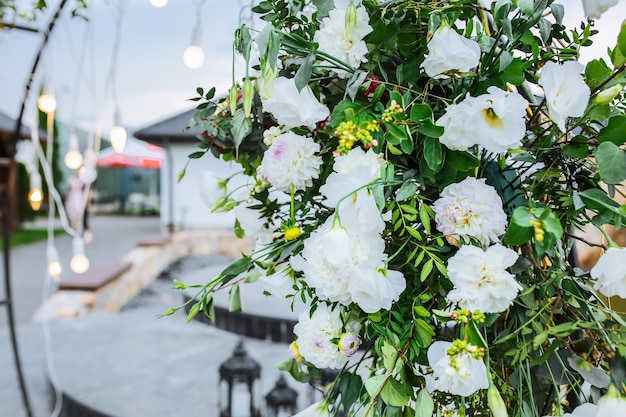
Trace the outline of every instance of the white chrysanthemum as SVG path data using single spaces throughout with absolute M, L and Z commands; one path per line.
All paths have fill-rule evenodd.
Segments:
M 382 309 L 389 310 L 394 302 L 397 301 L 400 295 L 406 287 L 406 282 L 402 273 L 397 271 L 389 270 L 381 270 L 365 264 L 362 264 L 350 270 L 351 277 L 349 283 L 348 290 L 354 303 L 356 303 L 365 313 L 375 313 Z
M 289 128 L 301 126 L 306 126 L 310 129 L 314 128 L 318 122 L 324 121 L 330 114 L 328 108 L 319 102 L 307 85 L 299 91 L 295 84 L 295 80 L 282 77 L 277 77 L 274 82 L 272 97 L 262 100 L 263 108 L 273 116 L 279 123 Z
M 323 303 L 319 303 L 313 315 L 309 318 L 309 312 L 305 311 L 300 314 L 298 323 L 294 327 L 294 333 L 297 337 L 297 342 L 300 354 L 304 357 L 304 359 L 319 368 L 340 368 L 346 363 L 348 358 L 339 350 L 338 345 L 332 342 L 333 339 L 337 339 L 341 336 L 342 330 L 342 325 L 338 309 L 332 310 Z
M 607 297 L 616 296 L 616 295 L 626 299 L 626 248 L 619 248 L 611 247 L 601 256 L 595 266 L 591 269 L 590 274 L 592 278 L 597 279 L 593 287 Z
M 452 184 L 444 188 L 439 197 L 432 206 L 435 213 L 435 218 L 438 230 L 446 235 L 452 236 L 456 239 L 460 239 L 466 242 L 471 238 L 478 240 L 486 247 L 492 242 L 499 242 L 499 237 L 505 233 L 507 222 L 507 218 L 504 212 L 501 198 L 492 186 L 485 184 L 486 180 L 469 177 L 460 182 Z
M 199 189 L 200 195 L 204 203 L 208 208 L 212 208 L 220 199 L 226 197 L 230 191 L 227 186 L 228 180 L 218 177 L 216 173 L 206 170 L 201 173 L 199 184 Z
M 456 106 L 450 106 L 444 115 L 437 120 L 436 124 L 444 128 L 444 132 L 439 141 L 451 150 L 465 150 L 476 144 L 491 152 L 501 153 L 513 148 L 520 146 L 526 130 L 525 119 L 526 109 L 528 102 L 519 94 L 515 92 L 506 92 L 496 87 L 489 87 L 488 93 L 475 97 L 468 97 Z
M 468 396 L 481 389 L 487 389 L 489 386 L 487 375 L 486 366 L 482 360 L 476 359 L 466 352 L 458 354 L 453 365 L 451 362 L 451 358 L 447 353 L 448 349 L 452 346 L 452 343 L 443 341 L 436 341 L 429 348 L 427 354 L 428 360 L 433 372 L 434 383 L 433 388 L 439 391 L 446 392 L 455 395 Z
M 581 73 L 585 70 L 584 66 L 578 62 L 574 61 L 568 61 L 561 64 L 557 64 L 553 62 L 547 62 L 542 69 L 539 80 L 539 84 L 543 87 L 549 114 L 551 120 L 556 123 L 561 131 L 566 131 L 566 121 L 568 117 L 578 117 L 583 115 L 589 101 L 591 93 L 589 86 L 586 84 Z
M 588 19 L 599 19 L 601 15 L 611 7 L 616 5 L 618 2 L 618 0 L 582 0 L 584 12 Z
M 460 307 L 473 311 L 478 310 L 485 313 L 498 313 L 506 310 L 522 288 L 517 282 L 512 274 L 505 270 L 515 263 L 518 257 L 516 252 L 499 244 L 490 247 L 485 251 L 477 247 L 469 245 L 461 246 L 457 253 L 448 260 L 447 270 L 449 278 L 455 286 L 449 293 L 447 297 L 450 301 L 458 303 Z
M 318 178 L 320 168 L 322 161 L 321 157 L 317 153 L 320 149 L 320 145 L 314 142 L 311 138 L 298 135 L 292 132 L 288 132 L 276 138 L 275 138 L 272 144 L 265 152 L 262 159 L 263 173 L 274 187 L 285 192 L 290 192 L 292 184 L 296 190 L 303 190 L 307 187 L 312 185 L 312 179 Z
M 445 25 L 436 30 L 428 44 L 429 53 L 421 66 L 430 77 L 441 78 L 447 77 L 444 73 L 450 71 L 466 72 L 474 68 L 479 64 L 481 53 L 480 47 L 476 41 L 467 38 L 459 34 L 453 29 Z
M 355 25 L 350 34 L 346 27 L 346 8 L 335 8 L 329 12 L 329 16 L 323 19 L 320 26 L 314 37 L 314 41 L 319 43 L 319 50 L 347 64 L 351 67 L 357 69 L 361 63 L 368 61 L 365 56 L 368 52 L 364 37 L 372 31 L 372 27 L 369 24 L 369 17 L 367 12 L 363 6 L 356 6 L 356 18 Z M 334 70 L 341 79 L 347 77 L 352 74 L 345 70 L 339 68 Z

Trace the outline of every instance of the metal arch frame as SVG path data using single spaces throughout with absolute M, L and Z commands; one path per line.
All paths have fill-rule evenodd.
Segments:
M 25 89 L 20 111 L 8 150 L 9 157 L 5 164 L 8 170 L 6 184 L 0 184 L 0 193 L 5 197 L 0 200 L 5 202 L 0 212 L 2 213 L 4 251 L 3 249 L 5 298 L 0 299 L 0 307 L 6 307 L 10 337 L 13 354 L 23 406 L 27 417 L 33 417 L 33 413 L 28 395 L 20 358 L 15 325 L 11 284 L 10 266 L 11 254 L 10 250 L 12 210 L 11 201 L 14 201 L 16 194 L 16 163 L 14 159 L 17 143 L 19 139 L 25 107 L 43 52 L 48 43 L 49 37 L 61 13 L 66 5 L 67 0 L 61 0 L 43 35 L 43 39 L 34 61 Z M 20 29 L 16 25 L 12 28 Z

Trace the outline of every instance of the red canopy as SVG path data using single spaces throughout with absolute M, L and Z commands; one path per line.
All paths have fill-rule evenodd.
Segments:
M 129 138 L 127 143 L 122 153 L 117 153 L 111 148 L 104 149 L 99 154 L 96 166 L 107 168 L 132 168 L 155 169 L 160 169 L 165 155 L 164 149 L 160 147 L 137 139 Z

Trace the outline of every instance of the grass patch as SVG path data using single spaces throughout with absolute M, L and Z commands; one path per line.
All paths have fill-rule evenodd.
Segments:
M 47 239 L 48 235 L 47 229 L 23 229 L 15 232 L 11 234 L 10 244 L 11 248 L 13 248 L 38 242 Z M 55 236 L 65 233 L 63 229 L 56 229 L 53 231 Z M 0 235 L 0 250 L 3 251 L 4 249 L 4 240 Z

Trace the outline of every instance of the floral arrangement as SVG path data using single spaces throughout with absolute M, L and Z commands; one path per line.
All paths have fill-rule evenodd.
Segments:
M 322 401 L 301 412 L 298 416 L 502 416 L 621 415 L 626 404 L 626 322 L 607 297 L 626 297 L 626 249 L 613 244 L 604 228 L 626 225 L 626 207 L 613 200 L 626 176 L 625 132 L 626 28 L 618 34 L 608 62 L 600 58 L 583 65 L 577 61 L 580 49 L 593 44 L 594 20 L 618 0 L 582 1 L 588 18 L 573 29 L 563 26 L 565 7 L 550 0 L 333 0 L 262 0 L 253 10 L 267 25 L 259 32 L 243 25 L 235 34 L 234 49 L 246 59 L 246 77 L 234 83 L 227 98 L 214 98 L 215 90 L 198 88 L 198 109 L 192 124 L 203 128 L 193 160 L 208 154 L 241 165 L 248 187 L 233 189 L 231 178 L 203 177 L 203 196 L 214 211 L 235 210 L 237 235 L 256 238 L 258 249 L 238 260 L 203 287 L 189 305 L 189 320 L 200 312 L 212 319 L 214 291 L 230 291 L 231 309 L 240 311 L 239 286 L 260 279 L 268 295 L 290 298 L 295 306 L 304 304 L 284 368 L 300 382 L 315 380 L 326 367 L 341 370 Z M 577 267 L 575 247 L 586 242 L 606 251 L 592 270 Z M 576 231 L 586 225 L 597 227 L 606 236 L 602 242 L 588 242 Z

